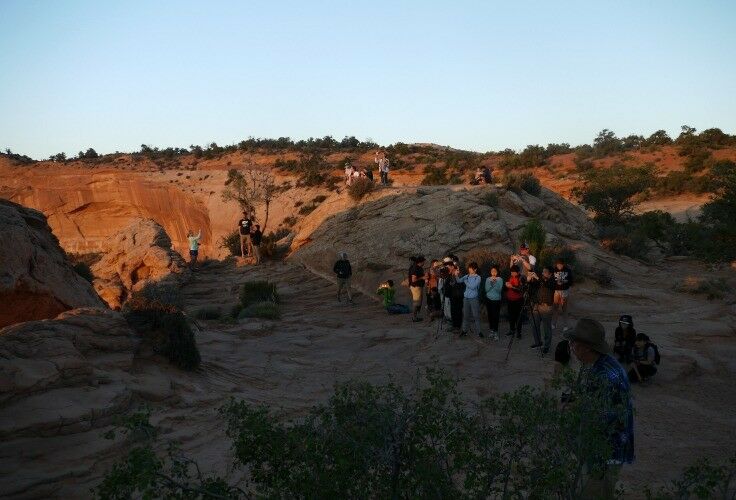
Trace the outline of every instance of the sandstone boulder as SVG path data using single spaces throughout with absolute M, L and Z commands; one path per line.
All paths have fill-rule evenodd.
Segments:
M 131 394 L 122 381 L 127 378 L 139 340 L 120 313 L 100 308 L 83 308 L 65 312 L 52 320 L 31 321 L 0 329 L 0 439 L 25 433 L 35 434 L 47 432 L 73 432 L 90 419 L 116 413 L 127 407 Z
M 91 267 L 95 277 L 94 286 L 99 294 L 112 309 L 119 309 L 131 293 L 140 289 L 150 282 L 180 282 L 186 279 L 190 272 L 183 258 L 173 250 L 171 241 L 165 230 L 156 222 L 150 219 L 140 219 L 135 222 L 112 237 L 104 252 L 104 257 Z
M 0 232 L 3 236 L 3 242 L 0 246 L 0 328 L 20 322 L 54 317 L 64 311 L 78 307 L 103 305 L 90 284 L 75 272 L 48 225 L 45 217 L 42 213 L 0 198 Z
M 380 281 L 390 278 L 399 283 L 405 276 L 410 256 L 423 254 L 430 258 L 443 256 L 450 252 L 461 255 L 481 249 L 492 252 L 509 253 L 520 243 L 520 233 L 531 217 L 538 218 L 546 230 L 550 244 L 568 244 L 575 247 L 579 253 L 602 253 L 595 240 L 595 228 L 583 211 L 555 194 L 545 190 L 537 197 L 524 192 L 520 194 L 497 188 L 461 189 L 450 187 L 423 187 L 416 190 L 381 196 L 349 208 L 326 219 L 315 229 L 298 234 L 294 240 L 292 257 L 319 274 L 333 278 L 332 267 L 339 251 L 347 251 L 353 267 L 355 285 L 371 295 Z M 498 200 L 497 206 L 488 205 L 487 198 L 489 192 L 495 193 Z M 398 287 L 401 294 L 408 295 L 403 287 Z

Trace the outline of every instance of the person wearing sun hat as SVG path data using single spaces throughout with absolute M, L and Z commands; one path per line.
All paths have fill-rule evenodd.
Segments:
M 611 455 L 603 458 L 603 463 L 596 464 L 588 471 L 582 497 L 587 498 L 614 498 L 616 483 L 622 464 L 634 462 L 634 437 L 633 410 L 629 380 L 626 371 L 611 354 L 612 350 L 605 339 L 605 329 L 598 321 L 587 318 L 581 318 L 573 329 L 563 334 L 564 339 L 569 340 L 571 351 L 585 368 L 582 389 L 588 395 L 601 397 L 600 417 L 604 428 L 610 442 Z

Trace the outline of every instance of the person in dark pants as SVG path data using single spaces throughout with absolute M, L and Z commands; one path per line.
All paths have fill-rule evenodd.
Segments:
M 255 263 L 256 265 L 261 263 L 261 256 L 260 247 L 262 240 L 263 235 L 261 230 L 260 225 L 256 224 L 251 232 L 250 238 L 252 243 L 253 255 L 255 259 Z
M 446 266 L 449 274 L 445 281 L 445 296 L 450 300 L 450 313 L 453 329 L 459 331 L 462 325 L 463 313 L 463 305 L 465 285 L 457 281 L 457 266 L 453 261 Z
M 633 358 L 633 351 L 635 344 L 635 340 L 637 336 L 637 332 L 634 326 L 632 315 L 620 315 L 619 324 L 615 331 L 614 347 L 613 350 L 617 357 L 618 361 L 625 365 L 630 363 Z
M 341 252 L 338 259 L 333 266 L 333 271 L 336 275 L 338 284 L 337 298 L 339 303 L 341 300 L 342 291 L 346 290 L 348 300 L 350 304 L 353 304 L 350 282 L 352 274 L 352 270 L 351 265 L 348 259 L 347 253 Z
M 519 266 L 514 264 L 510 267 L 511 275 L 509 279 L 505 284 L 506 288 L 506 295 L 510 330 L 507 335 L 511 336 L 516 335 L 517 338 L 521 338 L 521 313 L 524 298 L 522 289 L 523 283 L 519 270 Z
M 629 366 L 628 376 L 631 383 L 636 383 L 645 381 L 657 373 L 657 369 L 655 361 L 655 349 L 651 343 L 649 337 L 643 333 L 637 333 L 635 340 L 635 344 L 632 353 L 632 361 Z
M 418 322 L 423 320 L 419 315 L 421 309 L 425 285 L 425 272 L 424 267 L 426 260 L 422 255 L 411 258 L 411 264 L 408 273 L 408 279 L 411 295 L 412 295 L 413 311 L 412 322 Z
M 501 303 L 503 288 L 503 280 L 500 276 L 498 266 L 495 265 L 490 268 L 490 276 L 485 281 L 486 306 L 488 319 L 491 332 L 491 338 L 498 341 L 498 333 L 500 313 Z
M 540 332 L 538 328 L 533 328 L 535 343 L 530 347 L 533 348 L 543 346 L 542 353 L 546 354 L 550 350 L 552 335 L 552 324 L 551 324 L 554 305 L 555 281 L 551 267 L 545 266 L 542 271 L 542 275 L 538 281 L 536 311 L 539 317 L 539 326 L 544 336 L 544 343 L 542 343 Z

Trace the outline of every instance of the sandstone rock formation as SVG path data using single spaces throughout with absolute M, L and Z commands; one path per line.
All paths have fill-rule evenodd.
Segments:
M 338 252 L 346 250 L 353 265 L 355 284 L 370 293 L 383 278 L 403 279 L 411 256 L 421 254 L 431 257 L 441 257 L 450 251 L 459 255 L 481 249 L 497 252 L 510 253 L 520 242 L 520 234 L 530 217 L 539 219 L 547 231 L 548 245 L 569 244 L 582 251 L 578 258 L 589 259 L 602 252 L 595 242 L 595 227 L 581 209 L 548 190 L 543 190 L 539 197 L 523 192 L 518 194 L 501 188 L 469 189 L 456 189 L 448 187 L 421 187 L 387 196 L 377 192 L 367 201 L 328 218 L 313 230 L 305 220 L 304 231 L 296 236 L 293 246 L 296 250 L 292 257 L 319 273 L 332 278 L 332 268 Z M 490 192 L 497 196 L 497 206 L 490 206 L 485 199 Z
M 3 236 L 3 242 L 0 246 L 0 327 L 20 322 L 54 317 L 65 310 L 78 307 L 103 305 L 95 293 L 91 285 L 75 272 L 51 231 L 43 214 L 0 198 L 0 232 Z
M 163 228 L 155 221 L 148 219 L 140 219 L 113 236 L 106 246 L 102 259 L 92 265 L 92 270 L 95 276 L 94 285 L 99 294 L 112 309 L 119 309 L 130 293 L 139 290 L 148 283 L 166 281 L 179 282 L 187 278 L 190 272 L 181 256 L 173 250 L 171 240 Z

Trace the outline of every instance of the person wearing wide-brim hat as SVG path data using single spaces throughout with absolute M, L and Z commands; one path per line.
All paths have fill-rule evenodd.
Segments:
M 622 464 L 634 462 L 633 406 L 632 406 L 629 381 L 625 370 L 611 354 L 612 351 L 605 338 L 605 329 L 598 321 L 582 317 L 571 331 L 564 333 L 563 337 L 570 341 L 570 347 L 575 356 L 587 369 L 587 379 L 583 387 L 591 393 L 604 395 L 601 417 L 606 425 L 612 452 L 597 474 L 588 474 L 582 496 L 586 498 L 614 498 L 616 482 Z

